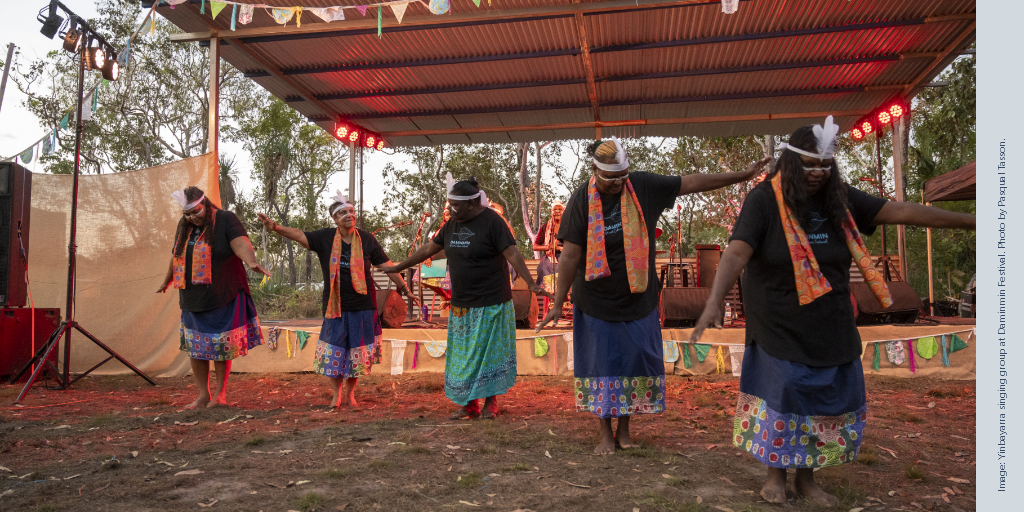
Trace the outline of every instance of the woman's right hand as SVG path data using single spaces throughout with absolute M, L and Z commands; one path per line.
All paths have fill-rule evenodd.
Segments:
M 563 302 L 555 300 L 552 304 L 548 313 L 537 325 L 534 332 L 537 333 L 549 323 L 560 317 L 562 310 Z
M 709 302 L 706 306 L 701 316 L 696 322 L 695 327 L 691 333 L 689 340 L 690 344 L 697 343 L 700 339 L 704 330 L 709 327 L 713 326 L 719 329 L 722 329 L 722 320 L 724 313 L 722 309 L 722 305 L 714 305 Z
M 165 293 L 170 285 L 170 281 L 166 281 L 157 291 L 156 293 Z
M 273 231 L 277 226 L 276 222 L 271 219 L 266 215 L 262 213 L 258 213 L 258 219 L 261 224 L 267 229 Z

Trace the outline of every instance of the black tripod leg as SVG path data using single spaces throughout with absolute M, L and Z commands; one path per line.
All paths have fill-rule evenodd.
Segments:
M 51 337 L 46 348 L 45 352 L 41 358 L 41 364 L 38 364 L 15 401 L 16 404 L 20 403 L 36 380 L 44 367 L 48 367 L 47 362 L 50 354 L 59 344 L 59 340 L 68 327 L 67 322 L 62 322 L 59 328 Z M 15 380 L 17 380 L 25 370 L 23 369 L 19 374 Z M 66 387 L 68 383 L 61 383 Z M 59 374 L 56 378 L 60 381 Z
M 135 373 L 144 379 L 152 385 L 156 386 L 156 383 L 133 365 L 81 327 L 76 321 L 71 325 L 85 336 L 104 350 L 112 357 L 115 358 Z M 85 376 L 96 368 L 96 366 L 88 371 L 78 376 L 67 384 L 68 386 Z
M 37 362 L 44 361 L 43 354 L 47 352 L 50 344 L 55 342 L 55 338 L 59 344 L 60 335 L 62 335 L 66 326 L 66 322 L 62 322 L 55 333 L 51 334 L 46 343 L 39 347 L 33 356 L 11 380 L 10 382 L 17 382 L 22 376 L 28 370 Z M 53 335 L 57 335 L 56 339 Z

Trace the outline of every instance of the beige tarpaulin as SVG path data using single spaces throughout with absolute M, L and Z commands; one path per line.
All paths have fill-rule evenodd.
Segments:
M 77 225 L 77 311 L 74 318 L 86 330 L 150 376 L 181 376 L 188 371 L 188 359 L 179 349 L 180 312 L 177 292 L 155 293 L 168 269 L 171 246 L 181 211 L 169 193 L 189 185 L 199 186 L 213 202 L 219 204 L 218 167 L 216 154 L 209 154 L 142 170 L 110 174 L 80 176 Z M 58 307 L 65 318 L 67 267 L 73 175 L 35 174 L 33 178 L 29 266 L 30 285 L 36 307 Z M 106 357 L 106 352 L 74 330 L 72 336 L 72 372 L 85 371 Z M 131 372 L 115 359 L 96 370 L 97 375 Z

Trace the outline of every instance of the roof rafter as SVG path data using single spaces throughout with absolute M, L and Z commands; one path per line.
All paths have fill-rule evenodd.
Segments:
M 582 13 L 575 13 L 575 23 L 579 42 L 589 98 L 593 112 L 593 117 L 596 124 L 596 139 L 601 140 L 600 109 L 595 82 L 585 21 Z M 573 0 L 577 5 L 581 0 Z

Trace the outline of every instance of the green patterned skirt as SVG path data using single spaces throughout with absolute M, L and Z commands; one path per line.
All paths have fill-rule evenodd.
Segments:
M 515 383 L 517 374 L 516 357 L 516 338 L 514 307 L 512 300 L 502 304 L 479 308 L 467 308 L 453 307 L 449 316 L 445 370 L 445 395 L 458 405 L 465 405 L 472 400 L 506 393 Z

